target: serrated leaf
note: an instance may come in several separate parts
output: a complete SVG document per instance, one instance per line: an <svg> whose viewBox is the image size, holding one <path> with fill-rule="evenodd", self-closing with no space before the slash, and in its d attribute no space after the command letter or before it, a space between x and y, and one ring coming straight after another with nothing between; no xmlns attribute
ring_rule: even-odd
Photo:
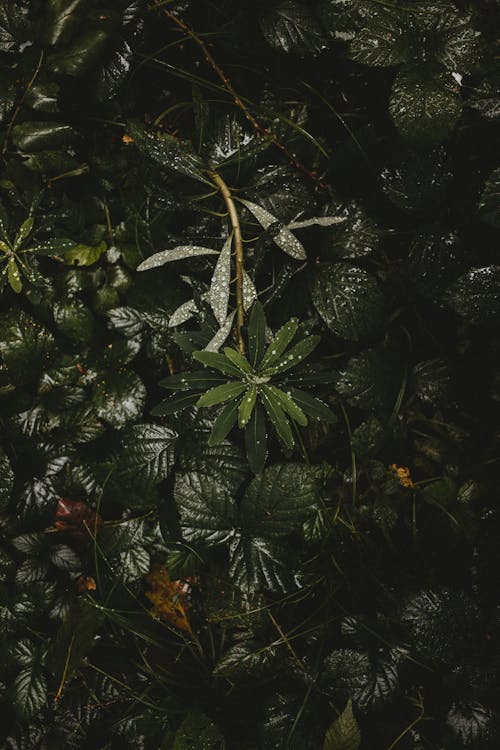
<svg viewBox="0 0 500 750"><path fill-rule="evenodd" d="M57 568L61 570L74 573L82 570L82 562L79 556L72 548L65 544L56 544L51 546L49 554L51 563Z"/></svg>
<svg viewBox="0 0 500 750"><path fill-rule="evenodd" d="M247 595L253 595L261 591L268 590L276 592L287 592L293 588L290 573L287 567L284 551L275 541L256 537L237 536L230 544L230 575L235 585Z"/></svg>
<svg viewBox="0 0 500 750"><path fill-rule="evenodd" d="M275 243L279 248L292 257L298 260L306 260L307 256L304 248L302 244L294 234L286 227L281 227L273 239ZM251 212L264 229L267 229L274 224L279 224L278 219L272 214L261 206L249 201L243 199L239 199L242 204Z"/></svg>
<svg viewBox="0 0 500 750"><path fill-rule="evenodd" d="M83 345L88 344L93 338L95 326L95 320L91 311L84 303L77 299L72 299L67 301L57 302L54 306L53 314L55 323L62 334L70 339Z"/></svg>
<svg viewBox="0 0 500 750"><path fill-rule="evenodd" d="M323 750L359 750L361 742L361 736L359 728L352 709L352 701L349 699L345 709L332 724L327 731L323 747Z"/></svg>
<svg viewBox="0 0 500 750"><path fill-rule="evenodd" d="M224 324L227 318L230 292L231 274L231 256L233 233L227 239L220 253L212 278L209 293L209 300L216 319L220 326Z"/></svg>
<svg viewBox="0 0 500 750"><path fill-rule="evenodd" d="M201 396L197 403L197 407L208 407L216 405L238 397L244 391L246 386L245 383L239 382L231 382L218 386L217 386Z"/></svg>
<svg viewBox="0 0 500 750"><path fill-rule="evenodd" d="M376 7L367 17L363 26L355 35L351 43L349 52L352 59L363 64L379 67L384 67L397 65L406 61L409 55L409 41L405 35L404 18L404 13L400 13L396 8L388 7Z"/></svg>
<svg viewBox="0 0 500 750"><path fill-rule="evenodd" d="M22 668L14 680L13 686L14 700L14 706L16 711L22 719L26 720L31 718L45 706L48 698L46 681L43 668L38 658L28 667Z"/></svg>
<svg viewBox="0 0 500 750"><path fill-rule="evenodd" d="M486 181L479 204L479 212L482 219L489 224L500 229L500 167L492 172Z"/></svg>
<svg viewBox="0 0 500 750"><path fill-rule="evenodd" d="M305 7L295 0L281 0L272 4L265 11L260 20L260 26L264 37L271 47L285 53L292 53L302 56L308 54L316 54L326 47L322 31L313 14Z"/></svg>
<svg viewBox="0 0 500 750"><path fill-rule="evenodd" d="M452 131L461 115L463 105L457 84L450 72L432 68L428 69L421 65L405 66L398 74L393 85L389 106L390 113L398 130L403 137L420 142L433 145L443 142Z"/></svg>
<svg viewBox="0 0 500 750"><path fill-rule="evenodd" d="M106 371L99 376L94 386L93 397L93 403L99 417L118 429L141 416L144 409L146 397L146 390L144 385L137 375L131 370Z"/></svg>
<svg viewBox="0 0 500 750"><path fill-rule="evenodd" d="M445 295L445 301L453 310L473 323L479 324L498 319L500 315L500 266L490 266L472 269L458 279L447 291Z"/></svg>
<svg viewBox="0 0 500 750"><path fill-rule="evenodd" d="M7 507L9 503L14 484L14 474L8 457L0 447L0 512L3 512Z"/></svg>
<svg viewBox="0 0 500 750"><path fill-rule="evenodd" d="M123 444L124 450L121 460L124 466L122 474L131 474L148 482L157 483L167 478L172 470L175 458L174 451L178 436L176 432L167 426L151 424L133 425L126 433Z"/></svg>
<svg viewBox="0 0 500 750"><path fill-rule="evenodd" d="M384 298L375 278L362 268L340 263L336 264L320 264L313 274L311 282L311 292L314 306L329 328L337 335L349 340L357 341L375 332L382 322L384 307Z"/></svg>
<svg viewBox="0 0 500 750"><path fill-rule="evenodd" d="M167 263L188 258L210 255L219 255L218 251L209 248L193 245L182 245L171 249L158 252L154 254L138 265L136 271L143 271L148 270L162 266Z"/></svg>
<svg viewBox="0 0 500 750"><path fill-rule="evenodd" d="M220 544L226 541L232 536L236 521L236 505L231 493L218 479L194 471L176 476L174 491L174 496L177 506L184 538L189 542L198 541L205 541L211 544Z"/></svg>
<svg viewBox="0 0 500 750"><path fill-rule="evenodd" d="M226 745L223 737L214 723L206 715L196 712L191 712L185 717L176 733L172 747L172 750L192 750L198 747L204 750L225 750Z"/></svg>
<svg viewBox="0 0 500 750"><path fill-rule="evenodd" d="M33 382L38 376L42 367L47 366L54 349L54 338L51 332L37 321L28 315L21 309L0 315L0 353L9 371L10 377L19 383Z"/></svg>
<svg viewBox="0 0 500 750"><path fill-rule="evenodd" d="M240 509L241 524L246 532L265 537L273 536L285 536L300 526L309 515L318 499L316 481L311 470L305 465L291 463L271 466L265 469L261 475L254 478L245 493Z"/></svg>

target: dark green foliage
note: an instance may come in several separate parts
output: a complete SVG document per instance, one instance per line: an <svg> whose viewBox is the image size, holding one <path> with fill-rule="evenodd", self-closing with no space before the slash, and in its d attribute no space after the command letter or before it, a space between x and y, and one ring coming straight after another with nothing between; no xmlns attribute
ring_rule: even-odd
<svg viewBox="0 0 500 750"><path fill-rule="evenodd" d="M0 746L9 750L455 750L497 750L500 740L500 517L498 507L499 435L500 181L498 141L500 17L496 0L239 0L148 2L141 0L0 0Z"/></svg>

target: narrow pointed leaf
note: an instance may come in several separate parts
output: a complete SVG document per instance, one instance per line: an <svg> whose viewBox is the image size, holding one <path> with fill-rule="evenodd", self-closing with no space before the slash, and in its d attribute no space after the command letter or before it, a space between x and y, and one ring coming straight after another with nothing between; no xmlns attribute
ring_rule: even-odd
<svg viewBox="0 0 500 750"><path fill-rule="evenodd" d="M209 295L209 300L216 319L221 327L227 319L230 291L231 273L231 252L233 233L227 239L221 251L212 277Z"/></svg>
<svg viewBox="0 0 500 750"><path fill-rule="evenodd" d="M254 283L246 271L243 268L243 305L245 312L250 309L253 303L257 298L257 291Z"/></svg>
<svg viewBox="0 0 500 750"><path fill-rule="evenodd" d="M176 413L196 404L199 397L199 393L181 393L183 394L176 395L162 401L151 410L151 414L155 416L164 416Z"/></svg>
<svg viewBox="0 0 500 750"><path fill-rule="evenodd" d="M265 353L261 362L260 369L263 370L269 367L277 361L278 361L281 356L295 336L298 328L298 318L291 318L285 325L280 328L269 345Z"/></svg>
<svg viewBox="0 0 500 750"><path fill-rule="evenodd" d="M239 405L237 399L234 399L222 409L215 421L208 441L208 446L213 446L223 441L227 436L235 424L238 416L238 411Z"/></svg>
<svg viewBox="0 0 500 750"><path fill-rule="evenodd" d="M269 391L277 400L285 413L301 426L306 426L308 422L306 415L290 396L282 390L272 385L268 385L263 388Z"/></svg>
<svg viewBox="0 0 500 750"><path fill-rule="evenodd" d="M159 382L160 386L167 389L179 391L184 390L205 390L225 381L221 374L209 373L205 370L191 372L179 373L164 379Z"/></svg>
<svg viewBox="0 0 500 750"><path fill-rule="evenodd" d="M228 317L226 321L222 327L217 332L205 348L205 351L212 352L217 352L222 345L227 339L230 333L234 318L236 312L232 312Z"/></svg>
<svg viewBox="0 0 500 750"><path fill-rule="evenodd" d="M259 474L263 471L267 457L267 444L266 421L264 411L261 405L257 402L253 411L251 419L245 429L245 444L248 462L251 470L254 474Z"/></svg>
<svg viewBox="0 0 500 750"><path fill-rule="evenodd" d="M280 440L287 449L292 449L294 445L294 440L288 420L277 399L264 388L261 392L261 399L271 422Z"/></svg>
<svg viewBox="0 0 500 750"><path fill-rule="evenodd" d="M322 421L333 424L337 422L337 419L333 411L325 404L320 400L297 388L293 387L290 390L291 396L296 405L298 405L303 411L307 415L315 420Z"/></svg>
<svg viewBox="0 0 500 750"><path fill-rule="evenodd" d="M170 249L161 251L154 254L141 263L136 270L141 271L148 270L162 266L169 262L182 260L187 258L210 255L219 255L218 251L205 247L193 245L183 245Z"/></svg>
<svg viewBox="0 0 500 750"><path fill-rule="evenodd" d="M227 347L223 350L225 355L240 371L244 373L251 374L253 371L247 359L235 349Z"/></svg>
<svg viewBox="0 0 500 750"><path fill-rule="evenodd" d="M252 366L256 369L258 368L265 349L266 323L266 318L262 304L258 300L253 304L250 316L248 330L248 341L249 359Z"/></svg>
<svg viewBox="0 0 500 750"><path fill-rule="evenodd" d="M240 381L234 381L217 386L201 396L197 403L197 407L208 407L223 403L240 395L245 390L245 384Z"/></svg>
<svg viewBox="0 0 500 750"><path fill-rule="evenodd" d="M239 368L234 365L225 355L216 352L200 351L195 351L192 355L194 359L211 368L216 369L225 374L240 377L241 375Z"/></svg>
<svg viewBox="0 0 500 750"><path fill-rule="evenodd" d="M323 750L359 750L361 743L361 734L355 717L353 713L351 698L349 700L345 709L330 726L326 733Z"/></svg>
<svg viewBox="0 0 500 750"><path fill-rule="evenodd" d="M8 263L8 280L11 287L14 292L19 293L22 291L22 282L18 266L14 257L10 257Z"/></svg>
<svg viewBox="0 0 500 750"><path fill-rule="evenodd" d="M171 328L179 325L187 321L195 314L197 310L197 306L194 300L188 300L177 308L171 316L168 323L168 327Z"/></svg>
<svg viewBox="0 0 500 750"><path fill-rule="evenodd" d="M294 234L286 227L282 227L273 239L275 243L279 248L292 257L299 260L306 260L307 256L304 248L302 244ZM279 224L278 219L272 214L262 207L252 202L246 200L240 199L240 201L254 216L264 229L268 229L272 224Z"/></svg>
<svg viewBox="0 0 500 750"><path fill-rule="evenodd" d="M16 250L21 246L24 241L30 234L33 228L34 220L32 216L29 216L22 224L16 236L14 243L14 250Z"/></svg>
<svg viewBox="0 0 500 750"><path fill-rule="evenodd" d="M239 407L238 424L240 428L245 427L249 421L256 402L257 389L255 385L252 385L245 393L240 403Z"/></svg>
<svg viewBox="0 0 500 750"><path fill-rule="evenodd" d="M321 336L309 336L298 343L287 352L283 356L274 366L263 369L263 375L270 375L280 373L292 368L303 362L314 350L321 340Z"/></svg>

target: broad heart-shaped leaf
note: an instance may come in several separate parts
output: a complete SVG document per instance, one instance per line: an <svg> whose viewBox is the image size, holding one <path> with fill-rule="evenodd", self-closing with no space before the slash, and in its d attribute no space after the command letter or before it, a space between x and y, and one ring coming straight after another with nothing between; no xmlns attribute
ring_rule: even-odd
<svg viewBox="0 0 500 750"><path fill-rule="evenodd" d="M267 322L262 304L258 300L253 303L250 315L248 327L248 340L249 360L251 365L256 369L259 367L265 348L265 342Z"/></svg>
<svg viewBox="0 0 500 750"><path fill-rule="evenodd" d="M99 375L94 385L93 396L93 402L99 417L114 427L119 428L141 416L145 406L146 392L145 386L136 374L130 369L118 370L112 371L106 371Z"/></svg>
<svg viewBox="0 0 500 750"><path fill-rule="evenodd" d="M230 575L233 582L245 594L250 596L264 590L268 590L276 592L287 592L293 588L292 578L285 551L276 541L253 536L235 536L230 545Z"/></svg>
<svg viewBox="0 0 500 750"><path fill-rule="evenodd" d="M454 736L460 743L461 747L488 747L490 740L494 742L497 736L497 732L495 716L493 710L478 702L474 701L465 701L458 704L454 703L447 714L446 723Z"/></svg>
<svg viewBox="0 0 500 750"><path fill-rule="evenodd" d="M325 263L316 267L311 278L311 292L314 305L317 311L331 330L337 335L349 340L357 341L375 332L382 322L384 309L384 297L375 278L362 268L341 263Z"/></svg>
<svg viewBox="0 0 500 750"><path fill-rule="evenodd" d="M479 206L479 212L482 219L488 223L495 227L500 228L500 167L492 172L486 181L480 201Z"/></svg>
<svg viewBox="0 0 500 750"><path fill-rule="evenodd" d="M361 742L361 736L359 727L353 713L351 700L350 698L344 710L331 725L327 731L323 748L323 750L359 750Z"/></svg>
<svg viewBox="0 0 500 750"><path fill-rule="evenodd" d="M140 125L135 123L129 123L127 130L128 135L132 138L136 146L147 156L163 167L169 170L211 185L210 181L202 175L203 163L198 156L189 150L188 146L172 135L167 133L160 134L149 132Z"/></svg>
<svg viewBox="0 0 500 750"><path fill-rule="evenodd" d="M65 261L68 265L77 266L88 266L92 265L98 261L107 248L106 242L104 241L94 246L90 245L80 244L75 245L65 252Z"/></svg>
<svg viewBox="0 0 500 750"><path fill-rule="evenodd" d="M285 53L293 53L301 56L309 54L316 54L326 47L325 40L321 28L312 13L302 4L296 0L275 0L266 9L260 19L260 26L264 37L271 47Z"/></svg>
<svg viewBox="0 0 500 750"><path fill-rule="evenodd" d="M227 317L230 292L231 276L231 252L233 235L231 234L227 239L221 251L212 277L209 294L209 300L217 322L222 326L225 322Z"/></svg>
<svg viewBox="0 0 500 750"><path fill-rule="evenodd" d="M2 512L6 509L10 499L14 484L14 474L8 457L0 447L0 512Z"/></svg>
<svg viewBox="0 0 500 750"><path fill-rule="evenodd" d="M94 335L95 319L90 309L80 299L69 299L71 300L58 302L54 306L53 314L55 322L60 332L68 338L83 345L90 343Z"/></svg>
<svg viewBox="0 0 500 750"><path fill-rule="evenodd" d="M281 227L272 239L279 248L292 257L298 260L306 260L307 256L304 248L302 244L294 234L286 227ZM239 199L242 204L251 212L264 229L267 229L274 224L280 225L278 219L272 214L261 206L247 200Z"/></svg>
<svg viewBox="0 0 500 750"><path fill-rule="evenodd" d="M46 705L48 698L46 680L44 672L39 655L34 655L32 662L29 666L23 667L14 680L13 687L14 703L14 707L20 718L26 720L32 717Z"/></svg>
<svg viewBox="0 0 500 750"><path fill-rule="evenodd" d="M253 479L246 491L240 507L240 523L245 532L264 537L285 536L301 525L311 512L318 499L316 481L312 471L306 465L290 463L270 466Z"/></svg>
<svg viewBox="0 0 500 750"><path fill-rule="evenodd" d="M421 64L403 67L396 77L393 86L389 106L389 111L400 134L408 139L432 145L443 142L454 128L462 112L462 102L459 87L450 72Z"/></svg>
<svg viewBox="0 0 500 750"><path fill-rule="evenodd" d="M406 61L410 53L409 40L405 35L404 19L405 14L390 6L378 6L367 16L362 27L355 35L350 46L350 57L357 62L372 66L383 67L398 65Z"/></svg>
<svg viewBox="0 0 500 750"><path fill-rule="evenodd" d="M193 245L183 245L174 248L157 252L138 265L136 271L143 271L148 270L162 266L170 262L198 256L213 255L219 255L218 251L209 248Z"/></svg>
<svg viewBox="0 0 500 750"><path fill-rule="evenodd" d="M32 318L19 308L0 315L0 353L8 369L9 375L18 384L30 383L36 380L42 368L49 365L51 355L54 350L54 339L52 333L37 321Z"/></svg>
<svg viewBox="0 0 500 750"><path fill-rule="evenodd" d="M482 268L474 268L458 279L447 291L445 295L445 301L455 312L476 324L486 323L496 320L500 317L500 266L490 266Z"/></svg>
<svg viewBox="0 0 500 750"><path fill-rule="evenodd" d="M133 474L140 477L149 482L157 483L165 480L173 468L174 460L174 448L178 436L176 432L167 426L152 424L139 424L131 427L126 433L124 439L124 452L121 457L121 463L123 467L121 474Z"/></svg>
<svg viewBox="0 0 500 750"><path fill-rule="evenodd" d="M256 402L250 421L245 429L245 444L248 463L251 471L255 474L259 474L263 471L267 457L267 430L264 410L260 404Z"/></svg>
<svg viewBox="0 0 500 750"><path fill-rule="evenodd" d="M189 542L198 541L205 541L211 544L219 544L225 542L232 536L236 523L236 505L231 493L217 478L196 472L190 472L176 476L174 495L177 506L184 538Z"/></svg>
<svg viewBox="0 0 500 750"><path fill-rule="evenodd" d="M226 745L223 737L214 723L206 715L196 712L191 712L185 717L176 733L173 745L171 750L194 750L196 747L204 750L225 750Z"/></svg>

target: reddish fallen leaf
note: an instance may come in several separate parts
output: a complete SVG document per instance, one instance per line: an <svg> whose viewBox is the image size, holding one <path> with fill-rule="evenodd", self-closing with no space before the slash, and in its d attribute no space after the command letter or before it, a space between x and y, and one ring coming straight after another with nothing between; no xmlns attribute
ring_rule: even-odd
<svg viewBox="0 0 500 750"><path fill-rule="evenodd" d="M192 630L188 615L191 606L190 599L190 588L189 581L181 580L171 580L167 570L163 567L157 567L145 577L150 589L144 593L153 605L151 611L152 615L192 635Z"/></svg>
<svg viewBox="0 0 500 750"><path fill-rule="evenodd" d="M79 593L83 593L86 591L91 591L96 590L97 586L94 578L90 576L82 575L77 579L77 588Z"/></svg>
<svg viewBox="0 0 500 750"><path fill-rule="evenodd" d="M81 536L89 537L89 534L94 535L100 532L103 525L103 521L100 515L98 514L84 502L75 501L63 498L59 498L55 520L55 526L58 530L72 533Z"/></svg>

